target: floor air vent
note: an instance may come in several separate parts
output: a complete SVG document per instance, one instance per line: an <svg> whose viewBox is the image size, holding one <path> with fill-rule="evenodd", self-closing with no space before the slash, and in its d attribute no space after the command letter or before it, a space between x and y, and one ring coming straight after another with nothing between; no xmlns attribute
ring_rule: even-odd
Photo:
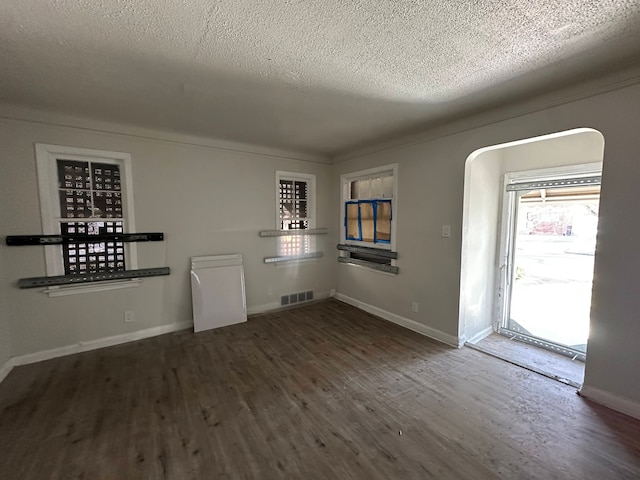
<svg viewBox="0 0 640 480"><path fill-rule="evenodd" d="M281 296L281 306L284 306L302 302L313 300L314 296L313 295L313 291L309 291L289 294Z"/></svg>

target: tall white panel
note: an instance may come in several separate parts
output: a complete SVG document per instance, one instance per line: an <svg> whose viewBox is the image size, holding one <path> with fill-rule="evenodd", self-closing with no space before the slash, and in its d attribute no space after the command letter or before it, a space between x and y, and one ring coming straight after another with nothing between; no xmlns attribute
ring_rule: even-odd
<svg viewBox="0 0 640 480"><path fill-rule="evenodd" d="M194 331L196 332L244 322L247 320L243 267L241 254L235 254L191 258L191 278L194 324Z"/></svg>

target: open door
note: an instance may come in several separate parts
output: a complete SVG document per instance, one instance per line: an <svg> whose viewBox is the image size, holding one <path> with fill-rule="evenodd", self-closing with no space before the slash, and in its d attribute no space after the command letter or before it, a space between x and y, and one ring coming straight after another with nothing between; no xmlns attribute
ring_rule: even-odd
<svg viewBox="0 0 640 480"><path fill-rule="evenodd" d="M505 214L503 225L503 280L504 302L498 332L572 357L584 358L589 334L589 321L600 191L600 172L585 167L584 171L567 176L541 177L533 178L531 173L508 174L506 179Z"/></svg>

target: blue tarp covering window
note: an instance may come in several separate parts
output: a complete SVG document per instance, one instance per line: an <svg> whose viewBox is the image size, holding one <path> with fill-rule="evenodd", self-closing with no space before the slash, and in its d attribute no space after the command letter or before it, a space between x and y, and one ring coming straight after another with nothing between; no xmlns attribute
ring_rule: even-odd
<svg viewBox="0 0 640 480"><path fill-rule="evenodd" d="M345 202L345 223L346 239L351 240L375 243L389 244L391 240L391 200L360 200Z"/></svg>

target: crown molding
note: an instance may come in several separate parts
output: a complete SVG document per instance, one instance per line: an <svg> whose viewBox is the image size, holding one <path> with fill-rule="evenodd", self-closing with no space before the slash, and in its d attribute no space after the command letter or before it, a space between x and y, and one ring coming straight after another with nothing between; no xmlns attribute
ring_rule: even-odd
<svg viewBox="0 0 640 480"><path fill-rule="evenodd" d="M425 129L418 133L398 136L397 138L344 152L332 157L332 163L337 164L369 155L411 146L427 142L505 121L598 95L640 84L640 65L631 68L567 87L562 88L524 100L519 101L463 118L453 120Z"/></svg>
<svg viewBox="0 0 640 480"><path fill-rule="evenodd" d="M264 146L193 135L104 121L61 113L42 110L26 106L13 104L1 104L0 109L0 119L11 120L58 127L74 128L86 131L131 137L177 144L215 149L233 152L323 164L330 164L331 160L328 156Z"/></svg>

